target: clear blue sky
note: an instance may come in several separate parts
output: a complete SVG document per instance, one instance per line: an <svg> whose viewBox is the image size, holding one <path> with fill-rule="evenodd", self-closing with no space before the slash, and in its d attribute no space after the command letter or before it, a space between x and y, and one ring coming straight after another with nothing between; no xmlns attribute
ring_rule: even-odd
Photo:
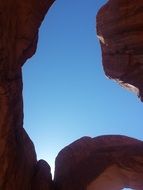
<svg viewBox="0 0 143 190"><path fill-rule="evenodd" d="M33 141L36 148L38 159L43 158L54 168L54 160L60 150L73 141L83 136L89 136L93 137L106 134L121 134L141 139L143 139L143 126L142 121L143 105L134 94L122 88L114 82L106 78L103 71L101 61L101 53L98 40L96 36L95 24L95 17L98 10L106 1L104 0L57 0L48 13L44 21L40 30L38 48L35 56L26 63L23 69L24 91L23 90L24 100L24 109L25 113L24 122L24 127Z"/></svg>

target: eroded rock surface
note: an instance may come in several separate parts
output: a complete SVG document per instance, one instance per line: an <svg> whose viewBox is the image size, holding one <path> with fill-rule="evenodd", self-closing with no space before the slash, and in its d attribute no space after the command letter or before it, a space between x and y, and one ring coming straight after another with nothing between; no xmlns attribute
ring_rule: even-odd
<svg viewBox="0 0 143 190"><path fill-rule="evenodd" d="M25 62L29 58L35 53L37 43L38 35L38 30L43 19L48 9L52 4L54 0L8 0L4 1L0 1L0 190L31 190L31 185L35 171L37 167L37 163L35 151L33 144L23 128L23 111L22 88L22 78L21 67ZM45 186L45 190L48 190ZM40 173L38 175L40 178Z"/></svg>
<svg viewBox="0 0 143 190"><path fill-rule="evenodd" d="M65 148L60 152L56 159L55 180L56 190L107 190L107 185L109 190L119 190L128 187L139 190L142 190L143 184L143 142L135 139L124 136L112 135L107 136L102 136L94 138L84 137L76 141Z"/></svg>
<svg viewBox="0 0 143 190"><path fill-rule="evenodd" d="M109 78L115 79L118 83L127 88L137 93L143 102L143 1L141 0L109 0L106 5L103 6L98 13L97 18L97 34L100 40L101 47L102 49L102 53L103 65L105 73Z"/></svg>

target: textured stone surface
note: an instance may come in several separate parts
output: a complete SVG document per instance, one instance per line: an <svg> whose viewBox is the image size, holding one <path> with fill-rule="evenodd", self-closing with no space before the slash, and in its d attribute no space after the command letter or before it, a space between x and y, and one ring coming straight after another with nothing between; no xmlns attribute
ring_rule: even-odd
<svg viewBox="0 0 143 190"><path fill-rule="evenodd" d="M31 190L31 185L33 177L35 173L36 165L37 163L35 151L33 144L23 128L23 116L22 83L22 78L21 67L27 59L31 57L35 53L37 40L38 36L38 29L48 9L53 2L52 0L8 0L4 1L0 1L0 190ZM40 173L38 175L40 178Z"/></svg>
<svg viewBox="0 0 143 190"><path fill-rule="evenodd" d="M102 136L94 138L84 137L73 143L62 150L56 158L55 179L56 190L107 190L106 183L110 186L109 190L117 190L121 189L125 187L135 188L139 190L142 190L143 184L143 142L129 137L115 135L115 136L110 135L108 136Z"/></svg>
<svg viewBox="0 0 143 190"><path fill-rule="evenodd" d="M109 78L115 79L118 83L127 88L137 93L139 97L143 100L143 1L141 0L109 0L106 5L101 8L97 15L97 34L100 40L101 47L102 49L102 53L103 65L105 73Z"/></svg>

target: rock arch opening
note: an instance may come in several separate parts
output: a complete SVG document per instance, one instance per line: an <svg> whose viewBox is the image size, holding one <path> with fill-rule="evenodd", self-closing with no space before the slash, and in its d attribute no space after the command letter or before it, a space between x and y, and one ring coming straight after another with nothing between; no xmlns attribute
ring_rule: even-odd
<svg viewBox="0 0 143 190"><path fill-rule="evenodd" d="M131 173L125 170L120 168L116 165L113 165L105 170L100 176L90 183L86 190L119 190L133 190L131 189L137 190L139 183L138 181L133 181L133 179L129 179L129 176L132 175L132 171ZM139 186L141 187L143 184ZM137 173L136 174L137 176Z"/></svg>
<svg viewBox="0 0 143 190"><path fill-rule="evenodd" d="M142 159L143 155L142 146L142 142L135 139L124 136L118 135L106 135L93 138L88 137L84 137L74 142L62 150L56 158L55 183L57 185L57 189L61 189L64 190L68 188L77 190L81 189L92 190L121 190L125 188L129 188L137 190L142 190L143 184L142 163L143 163Z"/></svg>

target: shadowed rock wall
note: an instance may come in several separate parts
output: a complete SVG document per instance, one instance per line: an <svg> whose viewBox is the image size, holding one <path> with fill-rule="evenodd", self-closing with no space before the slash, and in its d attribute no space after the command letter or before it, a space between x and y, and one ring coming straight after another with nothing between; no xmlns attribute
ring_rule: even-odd
<svg viewBox="0 0 143 190"><path fill-rule="evenodd" d="M137 93L139 97L143 100L143 1L141 0L109 0L99 11L97 15L97 34L99 38L101 46L102 52L102 58L104 70L106 75L110 78L115 79L118 83L127 88Z"/></svg>
<svg viewBox="0 0 143 190"><path fill-rule="evenodd" d="M143 142L135 139L124 136L116 135L110 135L108 136L102 136L94 138L84 137L76 141L65 148L60 152L56 159L55 180L56 190L108 190L120 190L126 187L132 188L138 190L142 190L143 186Z"/></svg>
<svg viewBox="0 0 143 190"><path fill-rule="evenodd" d="M21 67L25 62L29 58L35 53L37 43L38 35L38 30L43 19L48 9L52 4L54 0L8 0L0 1L0 190L35 190L32 183L36 182L37 186L37 190L49 190L47 185L44 187L37 184L42 182L40 182L41 176L47 175L42 166L41 162L37 163L35 150L33 144L23 128L23 111L22 88L22 78ZM50 169L47 170L48 176L50 176ZM52 178L48 177L47 184Z"/></svg>

